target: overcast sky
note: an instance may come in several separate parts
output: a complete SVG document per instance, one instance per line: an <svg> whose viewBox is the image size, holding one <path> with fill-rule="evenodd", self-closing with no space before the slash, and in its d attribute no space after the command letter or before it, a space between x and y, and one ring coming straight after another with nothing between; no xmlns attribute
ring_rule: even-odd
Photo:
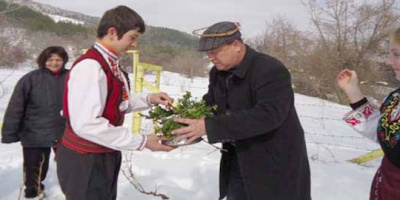
<svg viewBox="0 0 400 200"><path fill-rule="evenodd" d="M118 5L125 5L130 7L139 13L144 19L147 24L151 25L171 28L190 33L193 29L209 26L220 21L236 21L241 23L242 27L242 32L245 37L253 36L262 33L266 27L266 22L270 21L273 17L278 15L286 17L303 31L309 27L309 17L305 9L300 2L303 0L33 0L33 1L47 4L64 9L100 17L105 11Z"/></svg>

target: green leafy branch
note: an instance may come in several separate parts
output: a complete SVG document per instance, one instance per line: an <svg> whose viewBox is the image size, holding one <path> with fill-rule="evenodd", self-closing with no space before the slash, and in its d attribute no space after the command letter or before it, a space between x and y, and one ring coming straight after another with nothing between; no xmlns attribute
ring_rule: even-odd
<svg viewBox="0 0 400 200"><path fill-rule="evenodd" d="M191 93L187 91L182 98L178 99L177 103L171 108L173 109L168 110L158 105L153 106L149 112L148 116L144 115L148 119L152 119L154 124L154 129L156 134L160 134L168 138L172 138L171 131L185 126L184 124L181 124L174 121L175 118L186 118L193 119L205 117L212 117L216 110L216 106L207 106L204 100L196 101L192 99Z"/></svg>

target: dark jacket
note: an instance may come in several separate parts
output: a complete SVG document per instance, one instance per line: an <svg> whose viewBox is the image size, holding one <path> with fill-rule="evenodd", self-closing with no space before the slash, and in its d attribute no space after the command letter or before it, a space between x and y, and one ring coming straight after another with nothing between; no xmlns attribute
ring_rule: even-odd
<svg viewBox="0 0 400 200"><path fill-rule="evenodd" d="M208 137L210 143L222 142L224 150L228 148L228 152L222 152L220 175L220 198L224 197L227 191L228 163L232 153L236 154L247 194L249 200L310 200L310 174L305 142L304 133L298 118L294 105L294 94L292 90L290 74L283 64L275 58L257 52L246 45L246 54L241 64L231 71L218 71L214 66L210 73L210 81L208 93L203 97L208 105L217 105L217 113L215 117L206 119L206 129Z"/></svg>
<svg viewBox="0 0 400 200"><path fill-rule="evenodd" d="M43 67L25 75L20 79L15 87L4 117L4 121L2 131L2 143L9 143L21 141L23 147L53 147L62 135L65 127L65 121L60 114L62 107L62 99L63 95L65 78L68 70L62 69L58 75L54 75L51 71Z"/></svg>

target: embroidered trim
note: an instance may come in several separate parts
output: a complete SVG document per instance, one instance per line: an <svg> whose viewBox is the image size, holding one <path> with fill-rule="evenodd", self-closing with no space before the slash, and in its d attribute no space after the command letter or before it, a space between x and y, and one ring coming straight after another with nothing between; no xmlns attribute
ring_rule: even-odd
<svg viewBox="0 0 400 200"><path fill-rule="evenodd" d="M110 51L100 43L99 42L95 42L94 47L95 47L100 51L107 55L107 56L112 58L114 60L118 60L119 57L112 52Z"/></svg>
<svg viewBox="0 0 400 200"><path fill-rule="evenodd" d="M376 173L375 180L373 181L374 185L371 187L373 187L373 191L371 193L371 198L369 199L378 200L380 188L381 188L382 180L381 172L379 171L381 170L380 167Z"/></svg>
<svg viewBox="0 0 400 200"><path fill-rule="evenodd" d="M362 122L355 117L351 117L353 118L349 118L345 119L345 122L352 125L352 126L356 126L356 125L361 123Z"/></svg>
<svg viewBox="0 0 400 200"><path fill-rule="evenodd" d="M374 110L373 106L368 103L367 103L355 110L350 113L343 118L344 119L346 123L350 124L352 126L356 126L362 122L360 121L364 118L367 120L373 114L375 110Z"/></svg>
<svg viewBox="0 0 400 200"><path fill-rule="evenodd" d="M108 57L109 64L110 62L110 67L113 74L122 81L123 81L123 80L119 72L117 65L114 61L113 59L109 58ZM127 92L127 90L125 86L125 84L124 82L122 94L123 101L129 100L129 96Z"/></svg>
<svg viewBox="0 0 400 200"><path fill-rule="evenodd" d="M382 115L379 121L378 130L378 135L381 141L388 147L393 148L397 144L400 139L400 117L395 117L397 118L393 119L393 111L395 111L399 103L399 96L394 94L387 98L387 99L382 106L381 111Z"/></svg>
<svg viewBox="0 0 400 200"><path fill-rule="evenodd" d="M374 110L374 109L371 105L367 105L362 112L366 120L367 119L372 115L372 114Z"/></svg>

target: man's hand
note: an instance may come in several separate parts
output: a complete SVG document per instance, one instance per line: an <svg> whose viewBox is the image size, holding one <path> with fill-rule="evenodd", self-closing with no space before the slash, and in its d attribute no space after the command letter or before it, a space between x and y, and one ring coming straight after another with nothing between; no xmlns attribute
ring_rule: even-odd
<svg viewBox="0 0 400 200"><path fill-rule="evenodd" d="M336 78L338 86L340 87L342 91L346 94L352 104L364 98L364 95L362 94L358 84L358 78L356 73L354 70L344 69L338 74Z"/></svg>
<svg viewBox="0 0 400 200"><path fill-rule="evenodd" d="M205 123L205 119L203 118L197 119L193 119L179 118L174 120L175 122L185 124L188 126L173 130L172 133L178 136L175 140L181 140L185 138L187 138L186 142L184 143L189 144L193 142L193 141L202 136L206 134Z"/></svg>
<svg viewBox="0 0 400 200"><path fill-rule="evenodd" d="M150 94L149 99L150 103L153 104L157 103L160 104L164 105L168 110L171 107L174 100L166 93L162 92L158 93L156 93Z"/></svg>
<svg viewBox="0 0 400 200"><path fill-rule="evenodd" d="M147 143L146 141L145 147L151 150L152 151L167 151L167 152L172 150L176 148L177 147L174 147L163 145L159 142L162 140L166 140L165 138L154 135L147 135Z"/></svg>

